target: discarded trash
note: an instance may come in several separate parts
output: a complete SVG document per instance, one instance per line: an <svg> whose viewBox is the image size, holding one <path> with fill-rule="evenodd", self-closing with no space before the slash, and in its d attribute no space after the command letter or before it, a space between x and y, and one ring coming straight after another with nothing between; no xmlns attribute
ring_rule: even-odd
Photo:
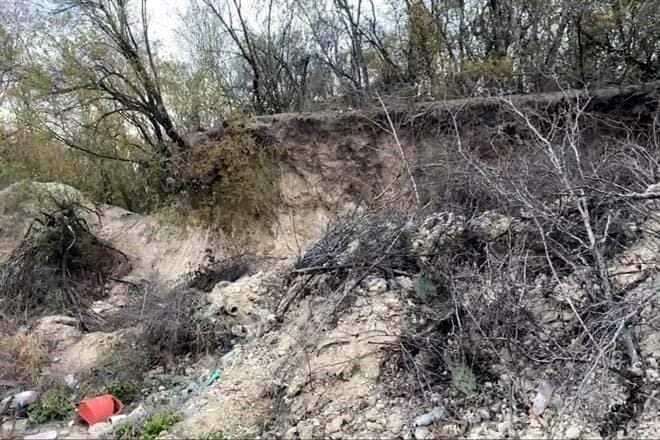
<svg viewBox="0 0 660 440"><path fill-rule="evenodd" d="M217 369L212 372L207 381L206 384L207 387L213 385L216 381L220 379L221 375L221 374L220 370Z"/></svg>
<svg viewBox="0 0 660 440"><path fill-rule="evenodd" d="M124 414L119 414L121 415L116 415L109 417L110 423L115 424L119 423L128 419L128 416Z"/></svg>
<svg viewBox="0 0 660 440"><path fill-rule="evenodd" d="M108 394L106 395L99 396L81 401L78 407L78 412L81 418L90 425L92 425L96 423L105 422L112 416L119 414L123 408L123 404L115 396Z"/></svg>
<svg viewBox="0 0 660 440"><path fill-rule="evenodd" d="M25 417L28 407L38 400L39 393L30 390L21 392L9 397L8 397L0 402L0 414L12 408L16 417Z"/></svg>

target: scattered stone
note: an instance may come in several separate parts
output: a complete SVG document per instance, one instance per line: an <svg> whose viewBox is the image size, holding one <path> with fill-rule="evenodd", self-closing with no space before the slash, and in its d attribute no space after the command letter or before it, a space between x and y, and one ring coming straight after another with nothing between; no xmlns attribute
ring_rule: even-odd
<svg viewBox="0 0 660 440"><path fill-rule="evenodd" d="M314 438L314 425L308 423L302 424L303 423L299 424L297 430L301 439L309 439Z"/></svg>
<svg viewBox="0 0 660 440"><path fill-rule="evenodd" d="M399 288L405 291L413 291L414 289L414 283L410 277L402 276L400 276L395 278L397 284Z"/></svg>
<svg viewBox="0 0 660 440"><path fill-rule="evenodd" d="M107 421L102 423L97 423L89 427L88 432L89 436L94 439L111 439L113 434L113 425Z"/></svg>
<svg viewBox="0 0 660 440"><path fill-rule="evenodd" d="M18 393L13 396L13 403L16 408L26 407L32 404L37 401L39 397L39 393L30 389L29 391L25 391Z"/></svg>
<svg viewBox="0 0 660 440"><path fill-rule="evenodd" d="M457 438L461 436L462 432L461 428L458 424L452 423L441 426L438 430L438 436L442 438Z"/></svg>
<svg viewBox="0 0 660 440"><path fill-rule="evenodd" d="M342 430L342 427L347 424L352 420L351 416L346 414L342 414L331 421L326 427L326 432L331 433L335 433Z"/></svg>
<svg viewBox="0 0 660 440"><path fill-rule="evenodd" d="M56 440L58 437L58 432L54 430L43 432L42 432L34 434L31 434L24 437L24 440Z"/></svg>
<svg viewBox="0 0 660 440"><path fill-rule="evenodd" d="M146 418L149 414L141 403L139 406L135 408L132 412L128 414L127 418L124 420L127 422L136 422Z"/></svg>
<svg viewBox="0 0 660 440"><path fill-rule="evenodd" d="M0 436L13 432L14 433L21 433L27 430L28 423L28 419L15 419L13 420L9 420L5 422L0 425Z"/></svg>
<svg viewBox="0 0 660 440"><path fill-rule="evenodd" d="M294 426L287 430L287 431L284 436L285 439L290 440L288 439L293 439L297 437L298 433L297 427Z"/></svg>
<svg viewBox="0 0 660 440"><path fill-rule="evenodd" d="M380 412L377 408L373 407L367 411L365 415L366 420L369 421L376 421L380 419Z"/></svg>
<svg viewBox="0 0 660 440"><path fill-rule="evenodd" d="M490 419L490 412L485 408L480 408L477 413L478 413L482 421L485 421Z"/></svg>
<svg viewBox="0 0 660 440"><path fill-rule="evenodd" d="M434 438L433 434L430 429L426 427L420 426L415 429L414 435L415 439L420 440L426 440Z"/></svg>
<svg viewBox="0 0 660 440"><path fill-rule="evenodd" d="M388 427L391 433L395 434L399 434L401 431L403 427L404 422L403 418L400 414L396 413L395 413L391 415L390 416L387 421L388 423Z"/></svg>
<svg viewBox="0 0 660 440"><path fill-rule="evenodd" d="M414 423L417 427L430 425L436 422L445 418L446 416L446 410L440 406L433 408L433 410L416 418Z"/></svg>
<svg viewBox="0 0 660 440"><path fill-rule="evenodd" d="M384 429L382 423L369 421L366 424L366 428L370 431L379 433L383 431Z"/></svg>
<svg viewBox="0 0 660 440"><path fill-rule="evenodd" d="M565 431L565 437L568 439L575 439L579 438L582 432L582 428L578 426L574 425L570 425Z"/></svg>
<svg viewBox="0 0 660 440"><path fill-rule="evenodd" d="M383 293L387 291L387 282L385 279L373 277L369 277L363 281L363 287L371 294L378 294Z"/></svg>

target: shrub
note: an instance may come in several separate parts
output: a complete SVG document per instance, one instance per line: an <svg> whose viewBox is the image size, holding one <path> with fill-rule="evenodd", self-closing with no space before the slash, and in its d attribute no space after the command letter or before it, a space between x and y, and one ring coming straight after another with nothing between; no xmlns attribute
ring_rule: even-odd
<svg viewBox="0 0 660 440"><path fill-rule="evenodd" d="M275 153L258 144L250 134L239 130L231 130L219 141L213 141L190 147L190 151L176 159L175 170L183 192L173 200L167 201L167 207L160 210L161 217L175 223L216 226L230 234L243 230L248 225L264 227L270 226L280 199L278 180L278 171L275 161Z"/></svg>
<svg viewBox="0 0 660 440"><path fill-rule="evenodd" d="M124 404L128 405L138 400L141 396L141 390L140 386L137 382L129 381L115 381L108 385L105 389L105 393L114 395L116 397Z"/></svg>
<svg viewBox="0 0 660 440"><path fill-rule="evenodd" d="M140 425L136 423L129 423L123 424L116 428L113 433L116 440L155 440L162 432L166 431L179 421L180 417L175 413L171 411L163 411L152 416Z"/></svg>
<svg viewBox="0 0 660 440"><path fill-rule="evenodd" d="M222 322L212 319L206 315L207 305L205 296L199 291L182 287L178 287L162 296L145 291L145 307L146 313L141 319L145 331L142 337L149 358L152 363L165 363L180 355L191 355L195 356L211 352L217 349L226 351L230 348L231 332Z"/></svg>
<svg viewBox="0 0 660 440"><path fill-rule="evenodd" d="M7 262L0 266L0 312L12 317L28 316L48 311L81 314L86 313L86 304L103 295L103 285L124 256L119 252L100 240L91 232L86 219L87 215L98 215L94 211L75 201L67 199L60 201L51 198L54 208L41 213L30 226L23 240L13 252Z"/></svg>
<svg viewBox="0 0 660 440"><path fill-rule="evenodd" d="M69 390L55 388L46 391L36 403L31 406L28 411L28 418L31 424L42 424L55 421L61 421L66 419L74 414L74 405Z"/></svg>
<svg viewBox="0 0 660 440"><path fill-rule="evenodd" d="M0 333L0 381L28 382L34 384L38 381L42 369L48 360L48 352L46 347L39 337L33 334L23 333L17 333L12 335Z"/></svg>

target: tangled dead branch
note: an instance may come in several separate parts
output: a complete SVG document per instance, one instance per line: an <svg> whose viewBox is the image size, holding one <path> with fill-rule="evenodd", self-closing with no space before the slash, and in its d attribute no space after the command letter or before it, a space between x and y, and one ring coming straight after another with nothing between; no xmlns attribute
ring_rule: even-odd
<svg viewBox="0 0 660 440"><path fill-rule="evenodd" d="M113 277L127 259L125 255L97 238L91 231L86 219L90 215L99 216L96 211L77 202L68 200L60 201L52 198L53 209L41 212L30 225L21 243L13 252L7 262L0 266L0 313L8 317L23 320L48 312L72 314L80 318L83 323L93 317L88 307L91 302L104 296L105 281Z"/></svg>

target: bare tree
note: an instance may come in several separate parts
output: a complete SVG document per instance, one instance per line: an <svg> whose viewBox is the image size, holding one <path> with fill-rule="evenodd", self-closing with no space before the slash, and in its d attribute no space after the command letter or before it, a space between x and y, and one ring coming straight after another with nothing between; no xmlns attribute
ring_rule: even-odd
<svg viewBox="0 0 660 440"><path fill-rule="evenodd" d="M264 25L265 31L259 33L253 30L241 0L232 0L224 5L215 0L201 0L210 9L224 31L237 49L239 57L246 63L250 82L250 89L255 110L259 113L274 113L301 108L306 92L306 83L309 72L310 57L305 48L303 36L294 24L294 10L290 7L282 9L282 5L274 0L268 0Z"/></svg>
<svg viewBox="0 0 660 440"><path fill-rule="evenodd" d="M92 101L108 103L109 109L95 119L97 123L113 115L118 115L137 130L145 141L162 157L170 157L175 152L166 140L170 141L181 150L186 150L187 144L177 129L165 105L156 59L149 37L149 26L145 0L141 0L140 6L139 25L134 22L129 11L130 0L62 0L56 12L61 14L74 12L77 18L77 24L81 29L90 29L102 38L101 42L83 45L78 56L69 60L76 63L80 74L66 82L57 84L51 92L56 97L81 92L92 93Z"/></svg>

